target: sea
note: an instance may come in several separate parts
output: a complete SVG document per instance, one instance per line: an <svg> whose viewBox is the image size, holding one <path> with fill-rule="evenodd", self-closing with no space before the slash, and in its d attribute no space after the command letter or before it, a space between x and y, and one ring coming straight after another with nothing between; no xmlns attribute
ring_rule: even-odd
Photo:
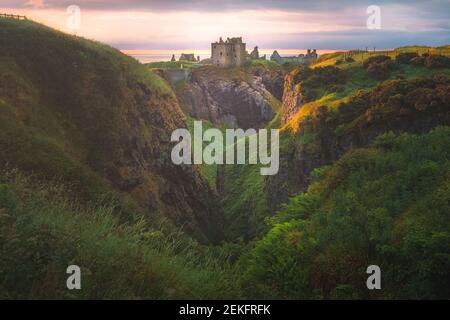
<svg viewBox="0 0 450 320"><path fill-rule="evenodd" d="M201 60L205 59L210 58L211 55L210 50L193 49L173 50L138 50L122 50L122 52L133 57L142 63L159 62L166 61L170 61L174 54L177 61L183 52L187 54L193 53L196 57L199 56ZM281 56L296 56L300 54L306 54L307 50L306 49L259 49L260 56L265 54L267 59L269 59L274 50L277 50ZM316 50L319 55L326 53L336 52L338 50Z"/></svg>

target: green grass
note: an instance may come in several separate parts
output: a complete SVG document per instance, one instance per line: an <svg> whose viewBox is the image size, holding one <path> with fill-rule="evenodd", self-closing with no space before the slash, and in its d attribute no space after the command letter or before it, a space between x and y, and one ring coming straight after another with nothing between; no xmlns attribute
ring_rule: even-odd
<svg viewBox="0 0 450 320"><path fill-rule="evenodd" d="M407 46L385 51L368 52L356 51L350 52L351 56L355 61L351 63L345 62L345 57L348 56L348 52L339 52L329 53L321 55L318 59L311 67L322 67L326 66L335 65L337 61L341 61L342 63L341 67L345 68L350 67L353 65L362 63L363 61L371 56L378 55L386 55L394 59L398 54L408 52L415 52L421 55L425 53L436 54L450 55L450 47L448 46L436 47L436 48L424 46Z"/></svg>
<svg viewBox="0 0 450 320"><path fill-rule="evenodd" d="M191 69L191 68L199 66L200 65L196 62L184 61L165 61L161 62L155 62L147 63L146 66L151 69L180 69L182 65L183 69Z"/></svg>
<svg viewBox="0 0 450 320"><path fill-rule="evenodd" d="M253 165L247 164L245 165L225 165L224 197L222 202L229 224L226 233L232 240L241 237L247 240L256 235L264 232L265 228L264 218L270 215L264 191L264 177L260 173L260 165Z"/></svg>
<svg viewBox="0 0 450 320"><path fill-rule="evenodd" d="M256 60L247 60L244 65L243 67L247 69L252 69L252 68L261 66L270 70L274 70L275 69L280 68L280 65L277 63L273 61L267 60L260 59Z"/></svg>
<svg viewBox="0 0 450 320"><path fill-rule="evenodd" d="M189 186L187 193L173 176L171 171L177 170L170 161L170 134L174 129L185 126L185 118L178 104L172 88L159 76L132 58L111 47L95 42L65 34L30 21L19 21L0 19L0 98L5 102L0 109L0 167L11 164L26 172L38 173L42 179L58 178L66 182L80 202L95 202L110 194L123 199L123 204L132 203L127 215L132 220L134 216L142 214L156 220L170 215L172 222L183 224L187 221L191 224L192 233L206 241L202 231L212 234L212 224L197 218L212 206L212 197L204 197L204 192L211 192L196 170L183 181ZM177 199L187 205L183 208L162 197L164 187L178 194ZM204 223L209 226L204 228L199 223Z"/></svg>
<svg viewBox="0 0 450 320"><path fill-rule="evenodd" d="M199 167L202 173L207 180L210 186L214 190L216 190L216 181L218 165L214 163L210 165L203 163L199 165ZM202 136L205 131L212 128L215 128L213 124L206 120L201 120L195 119L189 116L187 118L187 126L193 140L194 134L194 121L202 121ZM203 142L203 150L208 144L207 142ZM224 133L225 128L221 128L222 132ZM192 143L192 151L194 147Z"/></svg>
<svg viewBox="0 0 450 320"><path fill-rule="evenodd" d="M155 229L149 226L145 219L141 219L134 223L124 223L114 216L114 205L83 207L66 196L69 192L57 183L42 183L32 177L25 176L16 171L2 171L0 181L0 254L4 257L0 262L0 297L6 299L193 299L238 297L235 275L231 280L232 271L225 256L221 256L206 248L199 248L195 242L178 233L170 233L162 228ZM82 291L69 291L66 287L66 268L73 264L80 266Z"/></svg>
<svg viewBox="0 0 450 320"><path fill-rule="evenodd" d="M346 102L354 95L361 91L369 91L374 89L380 83L372 78L362 66L362 62L372 55L365 53L363 55L359 54L353 56L355 62L344 62L336 66L348 72L348 79L342 89L337 92L322 92L322 95L316 100L306 103L291 119L282 129L288 129L293 132L297 132L301 125L302 121L318 108L324 105L332 109L338 108L341 103ZM431 78L436 75L450 76L450 69L446 68L436 69L430 69L426 67L400 64L397 70L392 71L388 80L394 80L398 78L407 79L405 80L421 77ZM394 59L399 53L408 52L430 53L434 54L439 52L438 49L429 47L404 47L385 52L376 54L386 54ZM337 52L322 55L312 67L313 68L329 66L334 66L337 60L344 60L344 52Z"/></svg>
<svg viewBox="0 0 450 320"><path fill-rule="evenodd" d="M112 191L111 186L92 168L101 164L105 170L114 156L121 152L117 141L129 132L124 120L123 105L133 105L130 88L139 85L146 86L153 94L153 103L157 104L158 99L175 98L173 91L164 80L129 57L110 47L99 43L64 34L31 21L18 21L10 19L0 19L1 42L0 51L2 57L0 64L0 96L2 103L0 110L0 146L5 150L0 157L1 164L13 163L25 170L39 172L44 177L56 176L66 179L68 184L75 185L74 190L89 198L96 198ZM152 138L151 127L141 121L143 133L147 139ZM87 157L91 157L89 165L85 162Z"/></svg>

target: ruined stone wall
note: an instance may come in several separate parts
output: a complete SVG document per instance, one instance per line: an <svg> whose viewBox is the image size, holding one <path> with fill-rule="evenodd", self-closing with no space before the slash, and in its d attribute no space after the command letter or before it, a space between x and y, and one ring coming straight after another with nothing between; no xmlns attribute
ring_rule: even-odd
<svg viewBox="0 0 450 320"><path fill-rule="evenodd" d="M212 43L211 45L212 59L212 63L216 65L223 66L241 66L245 62L246 58L246 52L244 43Z"/></svg>

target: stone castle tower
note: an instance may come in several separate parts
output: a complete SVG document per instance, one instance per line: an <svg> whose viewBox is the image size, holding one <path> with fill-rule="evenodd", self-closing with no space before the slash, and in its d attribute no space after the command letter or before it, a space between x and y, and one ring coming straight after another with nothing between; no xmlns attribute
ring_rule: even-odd
<svg viewBox="0 0 450 320"><path fill-rule="evenodd" d="M211 57L213 65L224 66L241 66L245 62L247 54L246 49L246 44L242 42L242 38L241 37L237 38L228 38L225 42L220 38L219 42L211 43Z"/></svg>

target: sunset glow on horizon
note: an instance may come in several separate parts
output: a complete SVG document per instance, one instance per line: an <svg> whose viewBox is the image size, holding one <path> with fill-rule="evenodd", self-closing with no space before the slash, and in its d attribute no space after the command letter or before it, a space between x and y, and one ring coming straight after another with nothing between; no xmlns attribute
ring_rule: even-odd
<svg viewBox="0 0 450 320"><path fill-rule="evenodd" d="M211 42L216 41L221 37L242 36L249 49L255 46L263 48L293 49L297 48L338 49L349 49L370 47L387 48L416 44L436 46L450 43L450 27L447 15L439 10L439 5L443 1L380 1L383 24L381 30L367 30L366 25L367 15L366 11L367 3L361 2L342 1L340 6L320 5L321 1L293 1L262 1L243 4L231 1L226 8L215 2L198 1L194 3L175 1L145 1L140 0L122 1L76 1L72 3L62 0L1 0L0 12L25 15L34 20L43 23L59 30L68 32L67 25L68 14L65 9L72 4L79 6L81 11L81 29L76 32L77 35L107 43L122 50L208 50ZM433 9L427 9L430 2L434 4Z"/></svg>

